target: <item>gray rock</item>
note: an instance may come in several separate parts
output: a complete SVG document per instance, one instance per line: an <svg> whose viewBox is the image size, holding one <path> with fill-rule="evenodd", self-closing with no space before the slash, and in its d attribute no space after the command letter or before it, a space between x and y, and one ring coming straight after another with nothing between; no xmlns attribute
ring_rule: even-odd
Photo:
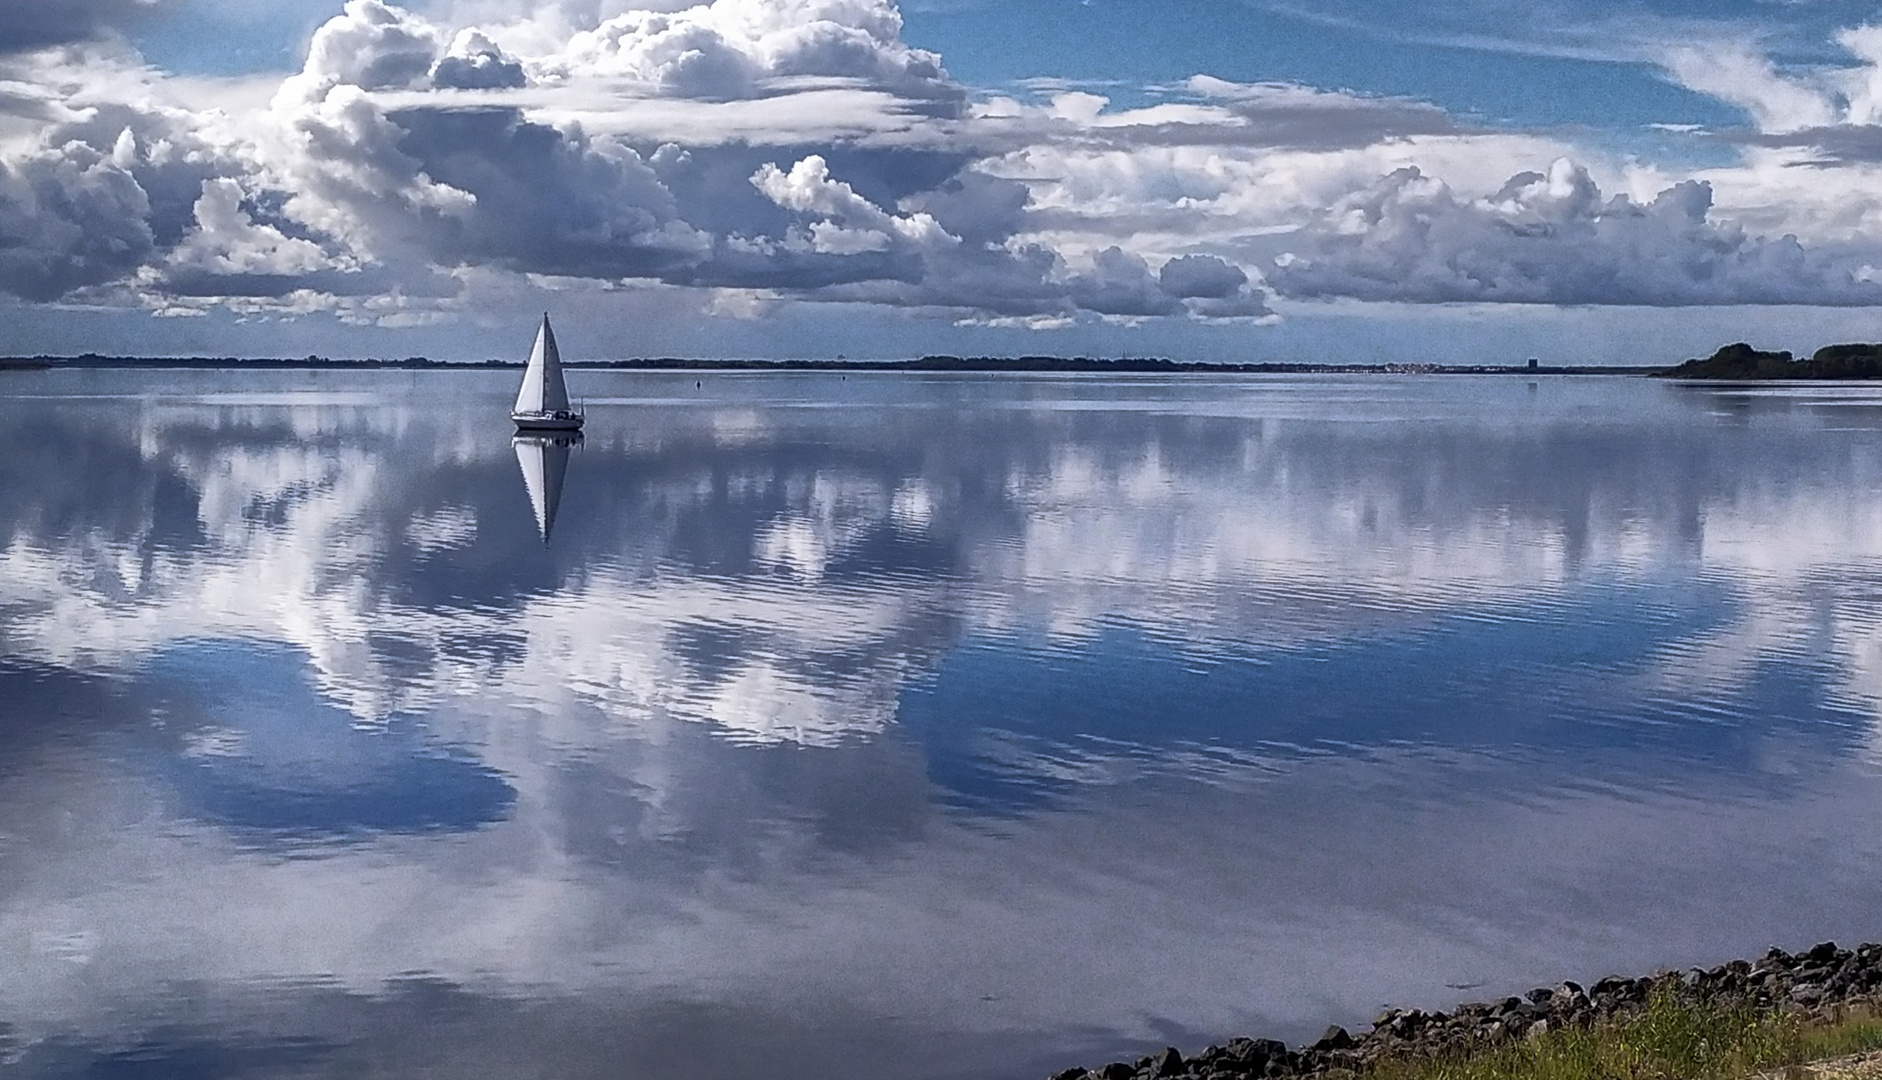
<svg viewBox="0 0 1882 1080"><path fill-rule="evenodd" d="M1153 1077L1163 1078L1179 1076L1186 1071L1183 1056L1175 1047L1168 1047L1160 1053L1152 1056L1151 1063Z"/></svg>
<svg viewBox="0 0 1882 1080"><path fill-rule="evenodd" d="M1321 1037L1312 1045L1312 1049L1318 1051L1330 1051L1351 1049L1357 1043L1343 1026L1334 1025L1328 1027Z"/></svg>

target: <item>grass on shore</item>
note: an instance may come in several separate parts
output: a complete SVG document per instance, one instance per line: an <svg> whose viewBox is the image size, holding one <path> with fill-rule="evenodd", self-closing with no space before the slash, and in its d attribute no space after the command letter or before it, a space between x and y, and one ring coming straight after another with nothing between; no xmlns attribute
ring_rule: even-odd
<svg viewBox="0 0 1882 1080"><path fill-rule="evenodd" d="M1882 1017L1872 1010L1842 1009L1830 1023L1806 1024L1801 1018L1742 1006L1700 1005L1678 1001L1671 993L1657 993L1640 1014L1584 1029L1565 1029L1457 1056L1383 1062L1367 1071L1368 1080L1733 1080L1882 1048Z"/></svg>

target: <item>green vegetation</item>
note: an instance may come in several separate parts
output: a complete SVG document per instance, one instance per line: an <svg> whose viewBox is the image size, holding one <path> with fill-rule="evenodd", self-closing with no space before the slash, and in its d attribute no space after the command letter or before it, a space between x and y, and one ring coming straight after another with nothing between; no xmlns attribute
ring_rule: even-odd
<svg viewBox="0 0 1882 1080"><path fill-rule="evenodd" d="M1835 1010L1827 1021L1808 1022L1798 1014L1681 1000L1668 990L1656 991L1643 1011L1583 1028L1567 1028L1471 1050L1421 1059L1392 1058L1378 1062L1364 1074L1377 1080L1735 1080L1771 1070L1882 1048L1882 1020L1872 1010L1848 1007Z"/></svg>
<svg viewBox="0 0 1882 1080"><path fill-rule="evenodd" d="M1882 378L1882 344L1845 344L1822 347L1809 360L1796 360L1789 351L1760 351L1743 342L1725 346L1708 358L1690 360L1659 375L1674 378L1741 380L1792 379L1845 380Z"/></svg>

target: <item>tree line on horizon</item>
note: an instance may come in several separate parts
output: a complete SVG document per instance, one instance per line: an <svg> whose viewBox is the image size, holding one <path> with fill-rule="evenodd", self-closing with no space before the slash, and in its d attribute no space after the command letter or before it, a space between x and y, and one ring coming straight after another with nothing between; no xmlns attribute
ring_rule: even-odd
<svg viewBox="0 0 1882 1080"><path fill-rule="evenodd" d="M1824 346L1807 359L1796 359L1789 350L1760 351L1743 341L1720 347L1711 357L1692 359L1658 374L1670 378L1741 380L1803 379L1818 380L1857 380L1882 378L1882 344L1853 343Z"/></svg>

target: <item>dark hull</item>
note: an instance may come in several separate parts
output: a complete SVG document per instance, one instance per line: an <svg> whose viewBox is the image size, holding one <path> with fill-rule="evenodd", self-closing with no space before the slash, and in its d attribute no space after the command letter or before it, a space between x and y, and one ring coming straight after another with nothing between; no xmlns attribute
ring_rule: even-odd
<svg viewBox="0 0 1882 1080"><path fill-rule="evenodd" d="M579 431L583 424L585 417L578 415L556 416L552 414L511 413L511 420L520 431Z"/></svg>

